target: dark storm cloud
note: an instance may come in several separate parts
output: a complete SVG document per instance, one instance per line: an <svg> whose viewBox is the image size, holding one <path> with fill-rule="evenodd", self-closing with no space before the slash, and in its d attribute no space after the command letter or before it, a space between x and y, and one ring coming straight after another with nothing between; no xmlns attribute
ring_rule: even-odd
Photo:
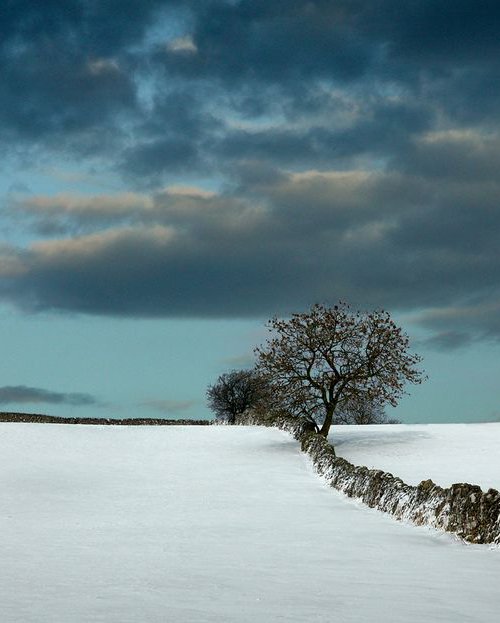
<svg viewBox="0 0 500 623"><path fill-rule="evenodd" d="M64 4L57 0L44 0L43 4L35 0L6 0L2 6L2 18L0 26L3 47L8 48L25 43L51 39L60 40L79 47L88 46L100 54L108 54L134 41L140 40L155 11L159 8L177 3L166 0L142 0L140 4L133 0L108 0L104 2L94 2L90 0L65 0Z"/></svg>
<svg viewBox="0 0 500 623"><path fill-rule="evenodd" d="M134 64L129 55L130 46L141 44L147 31L160 10L176 4L163 0L148 0L138 3L131 0L102 2L86 0L70 0L64 3L48 0L43 2L10 0L2 5L0 57L0 134L5 141L24 141L26 146L49 147L57 152L68 148L68 142L73 150L78 150L79 142L71 142L71 135L99 130L102 150L105 135L117 138L121 135L120 123L125 115L131 119L138 115L137 87L133 73ZM91 156L98 150L98 142L93 141Z"/></svg>
<svg viewBox="0 0 500 623"><path fill-rule="evenodd" d="M396 0L389 0L379 3L363 3L367 8L358 27L373 41L383 42L386 55L380 71L394 83L410 85L414 93L432 103L454 122L460 124L489 122L498 127L498 105L500 101L500 91L495 77L499 70L499 42L497 34L500 26L500 6L493 0L480 0L476 2L469 0L429 0L401 3Z"/></svg>
<svg viewBox="0 0 500 623"><path fill-rule="evenodd" d="M413 321L423 327L432 331L432 335L421 342L438 350L456 350L467 346L473 343L486 340L487 341L500 342L500 294L498 290L487 291L477 296L475 301L463 300L459 304L443 306L429 309L415 316Z"/></svg>
<svg viewBox="0 0 500 623"><path fill-rule="evenodd" d="M99 404L97 400L91 395L80 393L60 393L38 388L29 387L23 385L19 386L6 386L0 387L0 404L23 403L28 403L65 404L69 406L91 406Z"/></svg>
<svg viewBox="0 0 500 623"><path fill-rule="evenodd" d="M295 92L303 100L311 97L306 88L320 79L345 86L366 81L375 87L392 84L411 85L418 90L421 79L437 81L434 87L459 85L469 69L480 69L484 76L497 65L499 12L498 4L492 0L471 1L429 0L418 2L351 0L284 1L244 0L240 2L214 2L201 4L194 12L191 36L193 44L192 53L180 54L175 50L164 47L158 50L157 57L171 75L187 78L219 79L233 91L251 84L281 86L284 93ZM451 75L456 68L458 76Z"/></svg>
<svg viewBox="0 0 500 623"><path fill-rule="evenodd" d="M405 310L428 310L416 320L435 332L434 345L450 349L476 339L495 339L500 333L494 310L500 295L500 259L498 249L500 177L500 86L500 4L487 0L378 0L286 0L99 2L78 0L50 2L9 2L1 25L4 35L0 44L0 136L25 156L33 146L47 159L101 158L108 171L120 172L127 192L93 197L12 195L2 215L29 243L0 247L0 297L30 310L51 310L137 316L203 316L264 315L344 298L357 304ZM181 187L187 183L220 189L216 194Z"/></svg>
<svg viewBox="0 0 500 623"><path fill-rule="evenodd" d="M194 141L179 137L168 137L160 139L136 144L133 148L125 150L123 160L120 166L121 170L129 172L129 176L137 179L141 185L146 184L158 185L161 181L164 173L180 173L188 171L199 164L199 156Z"/></svg>
<svg viewBox="0 0 500 623"><path fill-rule="evenodd" d="M106 124L112 121L111 117L134 104L134 90L130 80L120 68L117 62L111 60L71 57L62 54L54 48L52 44L47 44L44 49L30 50L17 53L13 59L9 59L3 74L0 102L0 122L4 126L3 133L7 138L38 139L56 134L77 132L97 124Z"/></svg>
<svg viewBox="0 0 500 623"><path fill-rule="evenodd" d="M196 3L162 0L95 3L88 0L71 0L62 7L58 2L8 2L2 21L4 36L0 50L0 128L5 139L31 141L56 153L78 151L87 156L107 156L124 175L139 186L161 183L162 177L189 170L203 173L207 167L225 169L237 158L263 158L280 166L328 164L363 153L396 158L414 133L429 128L435 111L464 123L475 112L496 123L499 97L496 88L499 11L495 3L434 1L400 3L394 1L256 1ZM285 115L286 123L274 127L269 136L255 131L238 132L223 126L233 114L249 118ZM173 39L168 26L174 23L183 36ZM143 106L143 90L153 106ZM209 163L216 152L218 163ZM165 37L157 35L163 25Z"/></svg>
<svg viewBox="0 0 500 623"><path fill-rule="evenodd" d="M312 76L334 78L343 81L354 80L363 75L372 65L372 51L368 42L351 28L348 2L296 2L256 0L248 0L240 2L212 2L198 8L192 39L197 53L180 54L173 50L164 49L157 57L171 73L191 78L211 76L230 82L260 81L272 83L308 79Z"/></svg>
<svg viewBox="0 0 500 623"><path fill-rule="evenodd" d="M297 165L326 167L349 163L354 158L362 156L384 156L395 153L410 154L414 151L413 138L431 127L432 112L409 102L388 103L379 101L366 106L355 121L345 128L333 129L327 125L314 126L305 130L272 128L266 128L258 130L239 130L227 131L222 139L215 146L215 152L227 159L255 159L284 167Z"/></svg>
<svg viewBox="0 0 500 623"><path fill-rule="evenodd" d="M422 0L401 3L397 0L384 0L380 2L353 2L360 9L356 18L362 31L370 36L390 43L390 55L399 58L403 58L425 66L450 66L457 63L464 64L491 60L491 54L498 49L497 29L500 18L500 7L495 0Z"/></svg>
<svg viewBox="0 0 500 623"><path fill-rule="evenodd" d="M439 178L461 182L465 180L471 183L475 182L478 186L498 180L500 176L500 137L495 135L489 136L476 135L472 132L447 132L413 141L404 153L399 153L399 159L393 162L393 167L434 180Z"/></svg>
<svg viewBox="0 0 500 623"><path fill-rule="evenodd" d="M187 90L178 85L173 92L161 92L156 95L147 119L140 126L137 139L134 143L124 149L117 164L117 169L129 180L133 180L138 187L158 187L165 175L180 173L184 174L203 170L206 174L215 168L209 163L213 158L213 143L212 134L224 129L223 123L215 118L213 114L205 108L205 103L211 99L204 88Z"/></svg>
<svg viewBox="0 0 500 623"><path fill-rule="evenodd" d="M259 187L254 184L252 200L243 200L238 194L212 195L192 189L159 193L155 197L137 196L119 198L74 199L69 210L61 197L56 205L31 200L26 209L70 220L85 221L87 210L96 216L102 203L102 228L98 232L40 242L23 251L4 249L2 297L31 310L55 309L100 314L140 316L258 316L305 307L313 301L334 302L340 297L362 306L376 305L404 310L427 307L446 308L452 300L459 308L464 307L466 293L484 294L486 303L499 293L498 275L500 270L494 203L500 189L497 184L478 193L474 183L451 184L398 174L351 171L322 174L313 172L263 178ZM474 323L490 327L485 334L494 335L500 328L490 322L492 317L482 314ZM459 330L476 316L466 313L454 329ZM426 323L440 332L447 329L430 320Z"/></svg>

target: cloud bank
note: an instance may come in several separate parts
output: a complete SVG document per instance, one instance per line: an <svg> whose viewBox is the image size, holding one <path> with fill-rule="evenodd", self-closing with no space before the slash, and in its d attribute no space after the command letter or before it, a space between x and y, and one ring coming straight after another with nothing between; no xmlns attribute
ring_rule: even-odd
<svg viewBox="0 0 500 623"><path fill-rule="evenodd" d="M0 405L16 403L21 404L29 403L36 404L61 404L71 406L94 406L100 404L92 395L81 393L64 393L51 391L44 389L37 388L22 385L18 386L6 386L0 387Z"/></svg>
<svg viewBox="0 0 500 623"><path fill-rule="evenodd" d="M265 316L297 310L317 301L329 303L342 298L361 306L381 306L412 313L418 323L434 332L433 342L440 348L458 347L477 339L498 339L499 272L500 89L498 83L500 7L493 1L438 0L402 3L393 0L239 1L179 2L172 0L97 3L73 0L61 11L58 3L19 2L3 20L0 58L7 69L0 78L0 132L9 158L28 167L39 158L48 163L78 163L79 169L120 178L120 188L112 192L48 194L39 191L11 193L1 217L15 235L0 248L0 299L32 312L47 310L136 317L204 317ZM13 189L31 185L21 177L13 181Z"/></svg>

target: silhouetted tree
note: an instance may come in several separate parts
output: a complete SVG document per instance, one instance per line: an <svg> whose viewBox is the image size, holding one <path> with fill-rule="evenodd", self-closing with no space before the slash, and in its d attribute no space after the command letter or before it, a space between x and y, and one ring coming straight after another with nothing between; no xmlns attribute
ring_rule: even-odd
<svg viewBox="0 0 500 623"><path fill-rule="evenodd" d="M287 320L275 318L269 321L268 328L273 333L264 346L255 350L258 359L256 369L268 382L277 400L293 414L305 416L321 425L320 434L327 436L337 410L357 398L363 397L370 402L395 405L404 392L404 382L422 383L422 372L415 367L422 359L417 355L409 353L409 338L393 321L388 312L382 310L369 313L353 312L346 303L341 302L332 308L314 304L309 312L294 314Z"/></svg>
<svg viewBox="0 0 500 623"><path fill-rule="evenodd" d="M384 405L379 402L370 401L360 396L350 400L337 409L334 417L333 424L356 425L402 423L396 419L389 419L386 414L384 409Z"/></svg>
<svg viewBox="0 0 500 623"><path fill-rule="evenodd" d="M226 422L233 425L237 417L250 408L255 408L268 396L268 387L262 376L254 370L235 370L220 375L215 383L208 387L206 394L209 407L215 414L217 420Z"/></svg>

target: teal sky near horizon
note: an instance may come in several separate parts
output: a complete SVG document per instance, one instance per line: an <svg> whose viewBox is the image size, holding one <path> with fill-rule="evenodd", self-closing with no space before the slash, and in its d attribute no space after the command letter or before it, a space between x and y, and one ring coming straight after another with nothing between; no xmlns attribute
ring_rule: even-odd
<svg viewBox="0 0 500 623"><path fill-rule="evenodd" d="M203 3L175 0L44 1L20 0L7 6L0 19L0 133L4 157L0 166L0 410L72 416L206 418L205 390L223 371L251 365L253 348L264 342L266 319L344 300L361 309L387 308L410 336L430 379L410 392L389 415L408 423L500 421L500 206L500 92L498 84L500 5L489 0L424 0L420 2L323 0L212 0Z"/></svg>
<svg viewBox="0 0 500 623"><path fill-rule="evenodd" d="M40 404L25 402L2 406L2 410L44 413L68 417L152 417L209 419L213 416L206 405L204 393L207 386L215 381L218 375L231 369L251 365L253 347L263 341L266 335L264 322L252 320L215 321L169 320L159 319L146 321L42 316L37 318L4 312L0 332L4 353L0 366L0 374L5 386L25 385L29 387L46 388L65 394L78 392L89 393L96 399L96 404ZM426 350L422 366L430 377L422 386L408 386L408 393L396 408L388 407L387 414L406 423L457 422L487 422L500 420L497 397L498 361L498 347L484 344L472 352L468 349L451 354ZM478 376L479 369L487 372Z"/></svg>

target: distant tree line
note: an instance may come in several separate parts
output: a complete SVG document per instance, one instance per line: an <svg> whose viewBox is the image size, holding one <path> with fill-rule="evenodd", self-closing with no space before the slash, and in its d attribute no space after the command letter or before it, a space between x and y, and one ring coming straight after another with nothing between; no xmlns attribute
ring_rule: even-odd
<svg viewBox="0 0 500 623"><path fill-rule="evenodd" d="M159 418L126 418L122 419L114 418L71 417L13 412L0 412L0 422L27 423L73 424L80 425L102 425L125 426L154 425L160 426L175 425L207 425L211 423L207 420L177 419L178 420Z"/></svg>
<svg viewBox="0 0 500 623"><path fill-rule="evenodd" d="M255 349L256 363L252 370L233 370L221 375L207 390L208 403L218 421L234 424L238 417L250 409L262 414L282 412L311 421L322 435L327 436L332 424L381 424L399 422L387 417L384 409L387 404L395 406L404 393L405 382L420 384L425 377L417 366L422 358L409 352L409 338L384 310L364 313L352 311L346 303L341 302L331 308L315 304L308 312L295 314L287 319L272 318L267 325L271 335L264 345Z"/></svg>

